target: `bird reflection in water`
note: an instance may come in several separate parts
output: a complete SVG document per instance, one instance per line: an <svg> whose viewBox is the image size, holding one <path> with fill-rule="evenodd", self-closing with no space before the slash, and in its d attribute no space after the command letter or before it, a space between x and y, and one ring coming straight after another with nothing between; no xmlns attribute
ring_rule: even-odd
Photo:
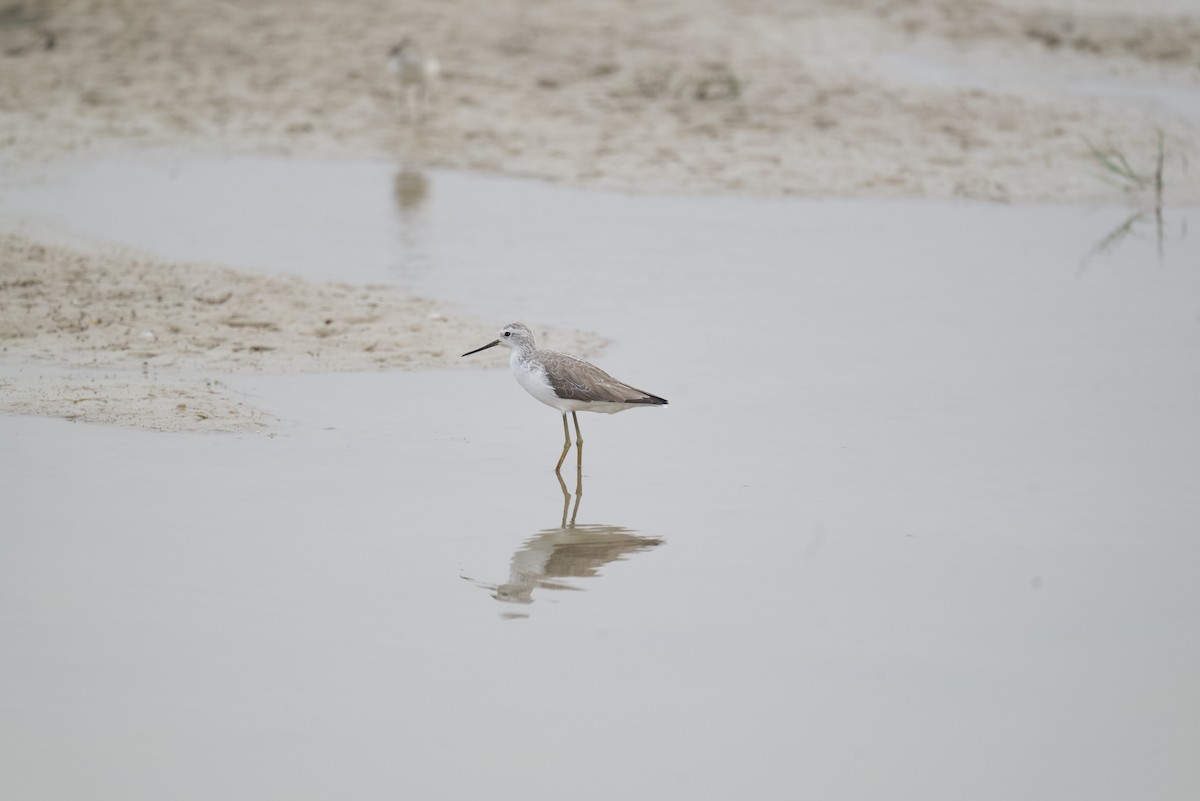
<svg viewBox="0 0 1200 801"><path fill-rule="evenodd" d="M406 277L410 278L428 269L431 264L430 253L427 242L429 225L427 208L431 192L431 181L416 161L402 162L393 178L392 191L395 207L399 217L398 238L399 251L397 263Z"/></svg>
<svg viewBox="0 0 1200 801"><path fill-rule="evenodd" d="M641 536L622 526L577 524L576 520L582 495L582 475L577 471L577 490L573 497L560 474L558 479L563 496L562 516L559 527L539 532L525 542L512 556L507 582L497 585L474 582L489 591L496 600L514 604L532 604L534 590L583 590L563 579L582 579L596 577L605 565L660 545L663 541L658 538ZM529 613L511 612L502 616L509 618L527 618Z"/></svg>
<svg viewBox="0 0 1200 801"><path fill-rule="evenodd" d="M407 164L400 167L393 180L393 197L401 216L410 216L419 211L426 200L429 192L429 181L422 171L417 167Z"/></svg>

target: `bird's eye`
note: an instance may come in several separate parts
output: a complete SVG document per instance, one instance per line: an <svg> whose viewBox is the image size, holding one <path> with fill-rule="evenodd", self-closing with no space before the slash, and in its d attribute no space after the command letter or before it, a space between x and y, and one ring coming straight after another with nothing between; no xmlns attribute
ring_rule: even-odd
<svg viewBox="0 0 1200 801"><path fill-rule="evenodd" d="M511 332L507 332L508 331L504 332L504 334L505 337L509 337L511 336Z"/></svg>

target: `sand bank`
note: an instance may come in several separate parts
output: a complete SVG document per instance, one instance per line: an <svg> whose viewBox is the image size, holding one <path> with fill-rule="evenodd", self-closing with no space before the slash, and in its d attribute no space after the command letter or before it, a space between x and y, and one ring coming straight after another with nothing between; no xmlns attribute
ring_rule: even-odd
<svg viewBox="0 0 1200 801"><path fill-rule="evenodd" d="M7 364L73 369L71 374L36 380L28 376L0 378L0 409L48 414L162 430L247 430L267 424L271 416L231 397L215 376L240 372L326 372L358 370L479 367L459 359L462 351L494 336L495 324L446 313L439 303L403 294L393 287L319 283L198 264L174 264L122 250L83 251L6 234L0 240L0 355ZM604 342L597 336L544 328L539 332L547 346L594 354ZM153 369L156 380L135 380Z"/></svg>

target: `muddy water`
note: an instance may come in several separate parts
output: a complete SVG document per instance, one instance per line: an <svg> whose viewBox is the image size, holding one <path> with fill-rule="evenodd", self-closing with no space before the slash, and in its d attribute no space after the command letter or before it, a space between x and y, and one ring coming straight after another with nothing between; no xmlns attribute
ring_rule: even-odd
<svg viewBox="0 0 1200 801"><path fill-rule="evenodd" d="M0 189L3 220L187 258L350 281L398 283L503 323L515 319L588 327L614 339L601 366L672 401L668 409L584 417L585 459L578 510L550 471L561 444L560 422L499 371L222 378L285 422L270 436L157 435L32 418L1 417L0 780L10 798L461 798L470 794L727 798L1186 798L1200 790L1194 757L1200 722L1197 564L1200 559L1200 246L1185 234L1190 211L1167 213L1160 256L1152 219L1096 252L1127 210L737 198L627 197L376 164L161 156L48 170Z"/></svg>

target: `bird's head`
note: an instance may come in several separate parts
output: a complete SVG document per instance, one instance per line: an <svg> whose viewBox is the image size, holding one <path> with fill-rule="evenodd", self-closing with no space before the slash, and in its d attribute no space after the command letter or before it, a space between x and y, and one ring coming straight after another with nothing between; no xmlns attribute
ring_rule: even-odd
<svg viewBox="0 0 1200 801"><path fill-rule="evenodd" d="M534 348L534 336L528 327L521 323L511 323L502 329L498 338L487 344L476 349L463 354L465 356L499 345L511 348Z"/></svg>

